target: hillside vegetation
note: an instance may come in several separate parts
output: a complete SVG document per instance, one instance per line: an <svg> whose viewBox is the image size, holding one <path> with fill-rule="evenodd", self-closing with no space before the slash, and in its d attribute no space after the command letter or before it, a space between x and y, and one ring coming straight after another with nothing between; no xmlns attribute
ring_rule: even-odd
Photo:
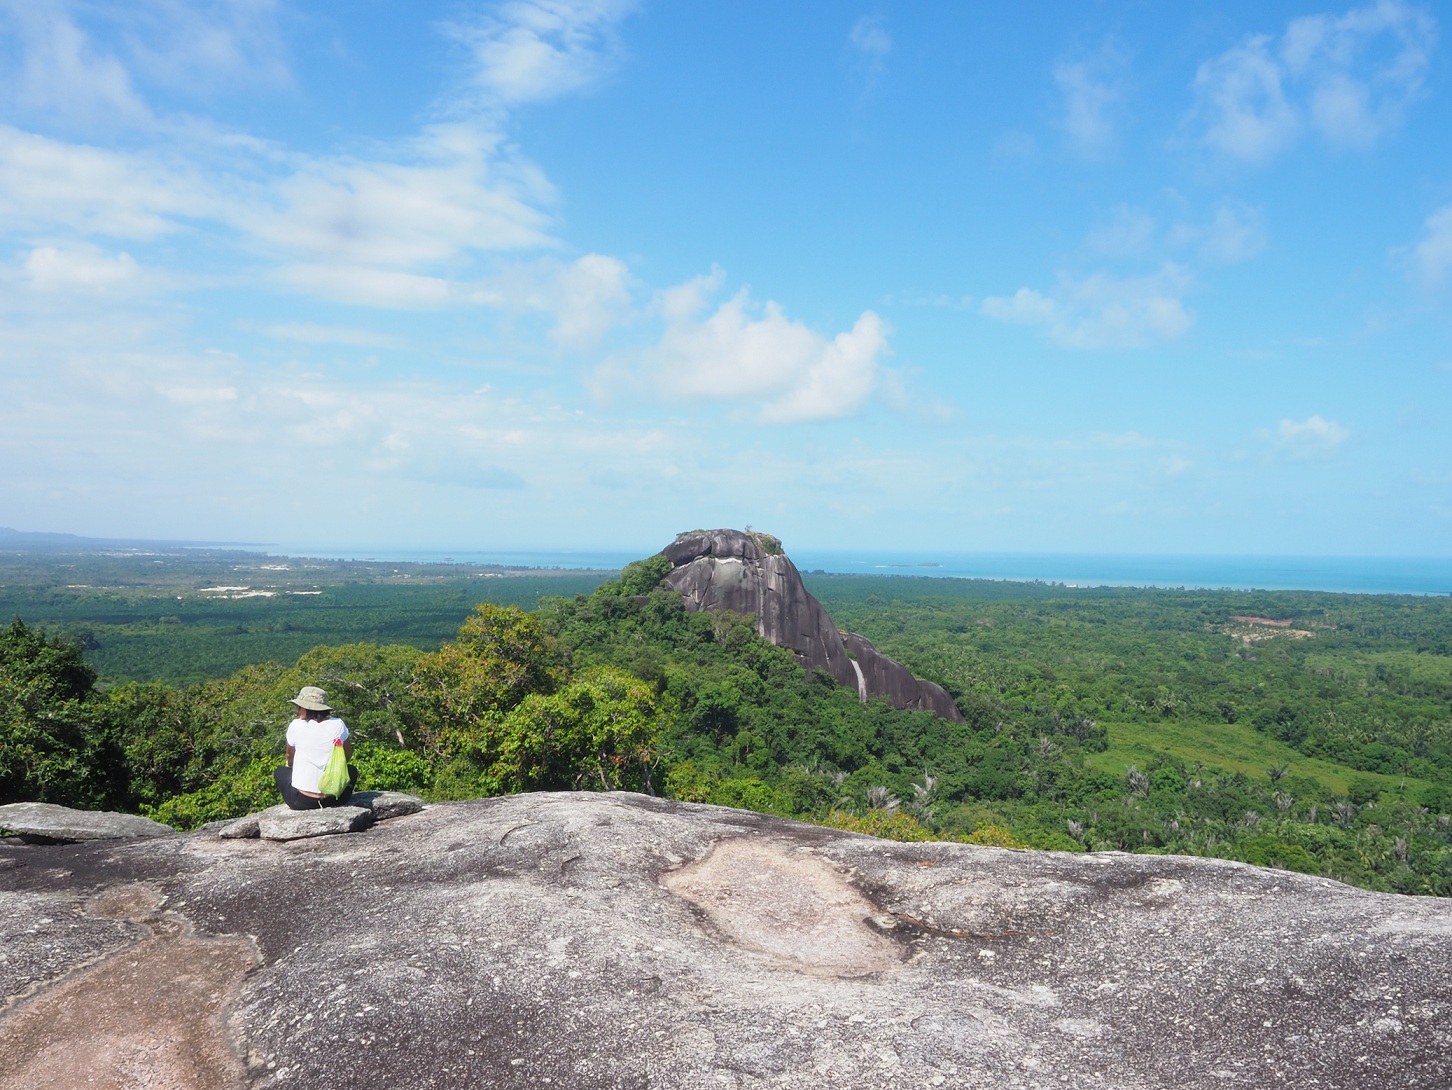
<svg viewBox="0 0 1452 1090"><path fill-rule="evenodd" d="M859 701L827 676L807 676L788 653L756 637L751 616L689 613L658 583L669 562L651 557L583 595L547 597L534 609L483 602L450 640L433 646L350 641L180 687L143 676L102 687L80 644L17 622L0 635L0 802L24 798L137 810L184 827L270 805L290 696L303 684L321 684L354 730L363 785L414 791L439 799L542 788L627 788L793 816L909 839L948 837L1019 847L1205 854L1327 875L1379 890L1452 895L1452 602L1442 598L1073 588L943 579L807 576L835 620L952 693L965 723Z"/></svg>

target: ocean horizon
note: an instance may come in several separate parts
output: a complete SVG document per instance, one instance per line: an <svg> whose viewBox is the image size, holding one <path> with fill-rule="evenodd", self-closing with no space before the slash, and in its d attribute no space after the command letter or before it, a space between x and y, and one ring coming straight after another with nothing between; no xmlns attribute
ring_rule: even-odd
<svg viewBox="0 0 1452 1090"><path fill-rule="evenodd" d="M898 550L829 550L805 548L788 551L795 565L805 573L962 578L1059 584L1081 587L1105 586L1214 589L1302 590L1353 593L1428 595L1452 595L1452 557L1393 557L965 552ZM272 556L386 562L442 563L550 570L617 570L632 561L652 554L655 550L438 550L270 545L255 548Z"/></svg>

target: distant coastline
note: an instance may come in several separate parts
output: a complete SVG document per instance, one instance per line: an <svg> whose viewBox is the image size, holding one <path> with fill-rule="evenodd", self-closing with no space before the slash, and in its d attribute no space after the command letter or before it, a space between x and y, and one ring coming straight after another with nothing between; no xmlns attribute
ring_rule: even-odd
<svg viewBox="0 0 1452 1090"><path fill-rule="evenodd" d="M1298 590L1364 594L1452 595L1452 557L1399 557L963 552L791 548L787 550L801 572L909 578L972 578L1011 582L1040 582L1075 587L1141 587L1250 590ZM451 550L278 543L240 543L87 538L69 534L31 533L0 527L0 551L41 552L223 550L267 556L375 562L476 565L512 569L613 572L656 551L650 545L634 550L457 549Z"/></svg>
<svg viewBox="0 0 1452 1090"><path fill-rule="evenodd" d="M1016 582L1042 582L1084 587L1105 586L1217 589L1305 590L1346 593L1452 595L1452 558L1241 556L1134 554L966 553L790 548L786 550L803 573L873 575L906 578L975 578ZM636 551L436 550L324 548L280 545L267 548L271 554L318 558L430 563L444 562L549 569L616 570L657 550L646 547Z"/></svg>

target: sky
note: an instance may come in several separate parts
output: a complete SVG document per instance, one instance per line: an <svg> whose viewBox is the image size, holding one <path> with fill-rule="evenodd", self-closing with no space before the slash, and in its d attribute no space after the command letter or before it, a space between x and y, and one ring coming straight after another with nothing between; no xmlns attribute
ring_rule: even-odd
<svg viewBox="0 0 1452 1090"><path fill-rule="evenodd" d="M750 525L800 547L981 551L1452 556L1452 8L1400 0L1359 3L952 2L520 0L502 3L267 0L0 0L0 525L29 531L364 548L655 550L687 528Z"/></svg>

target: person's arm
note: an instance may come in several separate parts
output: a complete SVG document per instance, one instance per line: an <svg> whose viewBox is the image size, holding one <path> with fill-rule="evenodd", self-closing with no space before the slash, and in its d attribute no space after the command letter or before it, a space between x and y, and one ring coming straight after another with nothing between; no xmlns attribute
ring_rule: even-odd
<svg viewBox="0 0 1452 1090"><path fill-rule="evenodd" d="M353 756L353 744L351 740L344 740L343 745L345 755L345 759L351 761Z"/></svg>
<svg viewBox="0 0 1452 1090"><path fill-rule="evenodd" d="M286 753L285 764L290 768L293 764L296 750L294 745L288 744L286 748Z"/></svg>

